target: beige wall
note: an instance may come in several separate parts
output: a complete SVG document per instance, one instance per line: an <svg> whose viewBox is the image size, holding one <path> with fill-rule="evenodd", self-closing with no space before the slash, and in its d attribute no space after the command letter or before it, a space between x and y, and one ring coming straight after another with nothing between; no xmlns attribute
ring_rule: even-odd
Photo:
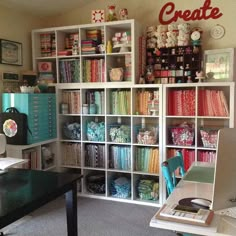
<svg viewBox="0 0 236 236"><path fill-rule="evenodd" d="M81 8L76 8L73 10L64 14L59 15L56 17L49 17L43 20L38 17L23 13L17 12L16 10L0 7L0 38L7 39L14 41L22 42L23 46L23 66L13 66L0 64L0 72L5 71L16 71L20 72L26 70L32 69L31 56L31 30L34 29L48 27L81 24L86 24L91 22L91 9L106 9L110 2L110 0L96 0L94 1L86 1L89 3ZM236 9L236 0L230 0L224 1L220 0L211 0L211 6L215 7L219 7L224 16L216 20L205 20L190 22L192 27L199 26L204 30L203 39L203 45L204 49L236 47L236 31L234 15L234 9ZM158 18L160 8L166 3L171 1L167 0L149 0L145 1L141 0L131 0L127 1L123 0L111 1L116 4L118 10L125 7L128 9L129 17L137 20L143 28L144 33L146 26L155 25L159 25ZM197 0L193 1L181 0L171 0L176 4L176 9L180 10L189 9L193 10L202 6L205 0ZM220 24L225 27L226 33L222 39L216 40L209 38L209 31L214 24Z"/></svg>
<svg viewBox="0 0 236 236"><path fill-rule="evenodd" d="M23 53L23 66L16 66L10 65L0 64L0 95L3 91L2 72L12 72L17 73L21 76L22 71L31 70L32 68L31 35L31 29L36 28L43 27L44 23L41 19L22 13L9 9L0 6L0 38L18 42L22 43ZM9 88L16 87L11 83L4 84L5 88ZM1 109L1 95L0 97L0 111Z"/></svg>
<svg viewBox="0 0 236 236"><path fill-rule="evenodd" d="M234 11L236 8L236 0L229 0L225 1L221 0L211 0L211 6L220 8L220 9L223 14L221 18L214 20L205 20L190 22L193 27L197 26L202 28L204 30L203 39L203 45L204 49L222 48L231 47L236 47L236 26L235 28L236 21L234 15ZM178 10L190 9L192 10L201 7L206 0L171 0L145 0L147 1L139 0L117 0L112 2L116 3L117 9L123 8L127 8L129 13L129 18L137 19L144 28L151 25L159 25L158 18L160 9L165 3L170 2L174 2ZM47 24L47 27L52 26L59 26L81 24L91 23L91 9L106 9L111 1L105 0L96 0L91 3L90 0L87 5L81 8L74 9L74 10L69 12L50 19ZM224 26L226 31L225 37L221 39L217 40L211 39L209 36L209 31L215 24L220 24Z"/></svg>
<svg viewBox="0 0 236 236"><path fill-rule="evenodd" d="M20 73L21 71L28 70L32 68L31 51L31 29L36 28L43 27L44 23L41 19L22 13L18 12L14 10L1 7L0 10L0 38L3 39L20 42L22 43L23 51L23 66L16 66L6 65L0 64L0 72L7 71L12 71Z"/></svg>

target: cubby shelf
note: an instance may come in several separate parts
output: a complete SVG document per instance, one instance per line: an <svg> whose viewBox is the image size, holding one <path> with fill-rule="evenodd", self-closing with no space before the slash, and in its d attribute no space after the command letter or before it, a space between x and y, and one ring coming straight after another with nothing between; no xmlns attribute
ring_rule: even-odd
<svg viewBox="0 0 236 236"><path fill-rule="evenodd" d="M166 190L160 167L162 162L167 159L170 151L180 149L187 153L191 152L195 161L200 159L200 152L210 151L215 152L216 148L204 147L199 136L200 127L234 127L234 82L188 83L162 84L137 84L139 67L138 60L138 41L140 34L138 24L133 20L119 21L93 24L69 26L35 30L32 32L33 48L33 60L34 70L38 71L38 62L52 62L54 80L52 84L56 87L57 103L57 122L58 146L57 155L59 168L63 170L80 172L84 177L81 181L79 194L83 196L148 205L161 206L166 198ZM91 54L84 54L86 50L82 50L82 40L87 40L87 33L87 31L101 32L102 37L101 41L104 45L118 33L126 32L131 38L129 52L117 52L117 47L112 53L104 51L96 53L91 50ZM199 94L204 90L222 90L229 110L228 114L224 116L207 115L199 113L199 106L202 102ZM184 122L192 123L194 132L193 142L191 146L173 144L168 128ZM175 108L171 113L168 109L170 105L171 93L177 91L188 91L196 99L191 103L192 113L176 113ZM55 56L53 51L51 56L41 56L40 37L41 33L55 34ZM65 41L68 35L78 35L79 46L78 55L59 55L65 48ZM78 61L77 73L72 74L72 80L62 79L61 64L62 60ZM111 81L109 74L111 68L123 68L123 79L117 82ZM192 71L190 76L195 77L195 66L190 61L200 63L200 56L195 59L186 59ZM129 193L117 194L115 184L123 183ZM69 123L75 132L70 133L71 137L64 133ZM143 184L152 189L145 195L141 190ZM92 72L92 67L104 69L97 74ZM186 109L186 103L181 108ZM169 57L176 57L170 53Z"/></svg>

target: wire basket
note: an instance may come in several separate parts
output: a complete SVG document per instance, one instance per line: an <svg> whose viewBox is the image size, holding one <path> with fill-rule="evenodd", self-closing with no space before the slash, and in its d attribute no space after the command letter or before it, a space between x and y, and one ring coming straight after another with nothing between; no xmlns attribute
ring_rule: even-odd
<svg viewBox="0 0 236 236"><path fill-rule="evenodd" d="M215 148L217 147L218 133L218 129L201 129L200 132L202 142L204 147L211 148Z"/></svg>

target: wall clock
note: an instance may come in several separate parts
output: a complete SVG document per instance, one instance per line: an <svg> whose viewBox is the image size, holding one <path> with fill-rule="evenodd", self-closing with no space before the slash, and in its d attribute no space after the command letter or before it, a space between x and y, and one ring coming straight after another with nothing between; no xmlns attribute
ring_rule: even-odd
<svg viewBox="0 0 236 236"><path fill-rule="evenodd" d="M216 24L218 25L213 26L211 30L210 29L210 34L213 39L219 39L223 37L225 33L225 30L223 26Z"/></svg>
<svg viewBox="0 0 236 236"><path fill-rule="evenodd" d="M192 32L191 35L191 39L195 41L195 40L199 40L201 36L200 32L196 30Z"/></svg>

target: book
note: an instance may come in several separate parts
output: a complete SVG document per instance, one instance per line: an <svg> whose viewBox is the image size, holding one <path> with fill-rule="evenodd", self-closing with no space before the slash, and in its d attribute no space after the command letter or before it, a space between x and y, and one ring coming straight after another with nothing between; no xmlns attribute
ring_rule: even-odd
<svg viewBox="0 0 236 236"><path fill-rule="evenodd" d="M164 204L162 208L160 209L156 215L157 220L158 219L165 220L182 223L192 224L197 225L206 226L210 224L213 218L214 214L215 213L211 210L199 208L195 208L191 206L185 206L176 204L172 204L170 205Z"/></svg>
<svg viewBox="0 0 236 236"><path fill-rule="evenodd" d="M4 172L7 169L16 165L25 163L26 161L26 160L18 158L4 157L2 158L0 158L0 173Z"/></svg>

